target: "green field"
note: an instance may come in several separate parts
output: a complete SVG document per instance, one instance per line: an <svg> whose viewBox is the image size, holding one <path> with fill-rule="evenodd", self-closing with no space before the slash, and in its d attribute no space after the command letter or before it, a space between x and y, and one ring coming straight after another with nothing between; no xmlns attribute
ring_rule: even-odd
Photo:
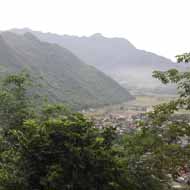
<svg viewBox="0 0 190 190"><path fill-rule="evenodd" d="M153 106L164 103L168 102L176 97L172 96L135 96L137 97L133 100L128 102L125 102L121 104L106 106L99 108L95 109L87 110L87 115L94 116L99 116L103 115L107 113L108 114L112 113L113 114L122 114L126 113L135 114L150 111L152 110Z"/></svg>
<svg viewBox="0 0 190 190"><path fill-rule="evenodd" d="M175 96L136 96L136 99L128 102L124 104L129 105L141 106L145 106L149 107L157 105L163 103L165 103L175 98Z"/></svg>

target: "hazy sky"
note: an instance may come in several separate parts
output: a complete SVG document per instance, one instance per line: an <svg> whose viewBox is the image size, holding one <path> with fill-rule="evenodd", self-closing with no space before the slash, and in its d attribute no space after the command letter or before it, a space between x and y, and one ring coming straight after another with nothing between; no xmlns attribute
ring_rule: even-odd
<svg viewBox="0 0 190 190"><path fill-rule="evenodd" d="M158 54L173 58L176 54L185 52L190 50L190 0L0 0L0 30L4 30L16 27L17 28L29 27L34 30L40 30L46 32L52 32L62 34L85 35L89 36L97 32L109 37L122 37L126 38L134 44L138 48L154 52Z"/></svg>

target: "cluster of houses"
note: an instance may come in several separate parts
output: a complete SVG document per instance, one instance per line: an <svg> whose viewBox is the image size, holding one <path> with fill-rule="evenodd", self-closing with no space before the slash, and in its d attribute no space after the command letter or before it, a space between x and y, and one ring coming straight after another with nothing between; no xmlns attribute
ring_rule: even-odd
<svg viewBox="0 0 190 190"><path fill-rule="evenodd" d="M138 121L143 120L145 117L145 113L151 111L151 108L146 106L126 105L128 106L122 105L121 105L117 107L106 107L106 109L101 109L99 110L91 108L87 110L83 110L82 113L88 116L92 121L97 128L112 127L116 128L119 134L131 132L138 129Z"/></svg>
<svg viewBox="0 0 190 190"><path fill-rule="evenodd" d="M137 122L143 119L144 115L145 114L140 113L136 114L128 112L122 114L120 113L106 113L102 115L97 116L92 116L91 119L93 122L95 126L95 127L99 128L108 127L112 126L112 127L116 128L119 134L131 132L137 129L138 127Z"/></svg>

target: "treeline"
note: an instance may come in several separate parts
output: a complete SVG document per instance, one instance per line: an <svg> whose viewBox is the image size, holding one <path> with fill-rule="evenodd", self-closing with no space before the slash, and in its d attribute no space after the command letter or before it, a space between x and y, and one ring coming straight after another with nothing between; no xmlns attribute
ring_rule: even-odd
<svg viewBox="0 0 190 190"><path fill-rule="evenodd" d="M172 70L165 72L155 72L154 76L159 79L164 83L172 82L177 84L179 88L179 98L170 102L155 107L153 111L147 114L147 119L143 121L139 122L139 130L129 134L118 135L113 127L101 129L95 128L92 122L79 113L74 113L60 104L52 105L35 94L35 85L30 75L24 72L8 75L1 80L0 91L0 190L151 190L172 189L172 181L177 179L182 168L189 168L190 160L190 147L189 143L190 129L189 123L184 120L175 119L172 115L182 109L189 111L190 107L190 72L185 72L181 73L176 70ZM179 61L184 61L182 55ZM184 138L189 140L184 142Z"/></svg>

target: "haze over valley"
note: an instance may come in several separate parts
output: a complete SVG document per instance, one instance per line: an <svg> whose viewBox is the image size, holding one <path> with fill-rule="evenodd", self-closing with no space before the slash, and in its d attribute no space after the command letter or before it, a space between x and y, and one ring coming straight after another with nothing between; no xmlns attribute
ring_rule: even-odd
<svg viewBox="0 0 190 190"><path fill-rule="evenodd" d="M143 88L144 94L172 94L176 92L175 86L168 86L166 87L158 81L152 77L152 72L155 70L160 70L165 71L172 68L176 68L184 70L183 66L180 65L173 62L169 59L147 51L137 49L131 42L124 38L108 38L99 33L93 35L89 37L80 37L69 35L61 35L50 33L44 33L36 31L32 31L31 29L13 29L12 32L19 34L23 34L29 32L36 36L39 39L46 42L59 44L61 46L69 50L78 57L85 63L93 66L111 77L123 86L132 92L136 94L141 93Z"/></svg>

